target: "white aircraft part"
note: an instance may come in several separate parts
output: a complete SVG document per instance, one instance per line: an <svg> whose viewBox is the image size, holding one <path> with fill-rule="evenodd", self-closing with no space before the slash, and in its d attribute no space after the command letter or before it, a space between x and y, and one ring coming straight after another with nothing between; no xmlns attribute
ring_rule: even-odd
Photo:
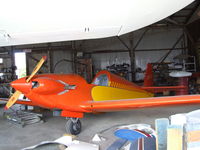
<svg viewBox="0 0 200 150"><path fill-rule="evenodd" d="M64 150L99 150L99 146L95 144L88 143L76 140L75 139L74 141L72 136L63 136L59 138L54 141L44 141L36 145L21 149L24 150L32 150L39 147L40 146L42 146L50 144L58 144L65 145L67 148Z"/></svg>
<svg viewBox="0 0 200 150"><path fill-rule="evenodd" d="M188 77L192 75L192 73L191 72L181 71L174 71L169 74L170 77Z"/></svg>
<svg viewBox="0 0 200 150"><path fill-rule="evenodd" d="M136 30L156 22L178 11L195 0L177 0L179 1L171 0L58 0L0 0L0 46L5 46L38 43L62 41L66 41L88 39L105 38L103 37L117 36Z"/></svg>

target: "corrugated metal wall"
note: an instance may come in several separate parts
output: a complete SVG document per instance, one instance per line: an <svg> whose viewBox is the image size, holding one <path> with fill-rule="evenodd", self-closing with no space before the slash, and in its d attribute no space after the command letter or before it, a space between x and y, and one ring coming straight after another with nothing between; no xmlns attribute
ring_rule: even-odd
<svg viewBox="0 0 200 150"><path fill-rule="evenodd" d="M136 49L135 54L135 60L136 68L142 68L142 70L145 70L146 66L147 63L152 62L156 62L158 61L164 56L168 53L169 50L156 50L159 49L170 49L181 35L184 33L181 29L150 29L144 37ZM95 69L105 69L107 65L108 66L114 64L121 64L126 63L130 64L130 60L129 53L127 52L116 52L114 53L98 53L92 54L92 58L94 65ZM124 49L126 50L120 42L115 40L111 40L110 43L110 48L106 42L106 48L102 48L102 47L105 43L102 41L101 48L99 49L115 49L119 50L120 49ZM167 62L172 61L174 57L182 53L182 49L177 49L179 50L173 50L166 59ZM134 33L134 43L136 44L140 36L143 31L141 30L139 31ZM175 47L180 48L184 47L183 46L183 41L182 41ZM127 38L124 38L127 45L129 44ZM93 47L89 45L88 49ZM94 50L98 50L97 46ZM98 44L93 44L98 46ZM146 49L150 49L149 51Z"/></svg>

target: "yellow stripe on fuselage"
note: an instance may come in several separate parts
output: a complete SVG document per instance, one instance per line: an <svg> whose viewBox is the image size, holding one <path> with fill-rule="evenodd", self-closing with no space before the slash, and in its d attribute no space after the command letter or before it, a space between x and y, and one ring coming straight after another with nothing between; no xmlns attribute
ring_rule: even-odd
<svg viewBox="0 0 200 150"><path fill-rule="evenodd" d="M100 101L113 100L126 99L143 98L149 97L153 97L153 94L145 91L132 91L118 88L102 86L95 86L94 88L93 86L92 93L91 92L92 96L92 97L94 101Z"/></svg>

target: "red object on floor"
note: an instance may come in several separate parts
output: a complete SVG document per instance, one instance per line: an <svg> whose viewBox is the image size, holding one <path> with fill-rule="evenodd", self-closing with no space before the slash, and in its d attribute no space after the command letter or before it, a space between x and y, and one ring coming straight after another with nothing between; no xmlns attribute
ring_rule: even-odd
<svg viewBox="0 0 200 150"><path fill-rule="evenodd" d="M176 95L187 95L188 93L188 77L182 77L180 78L179 79L179 86L185 86L185 88L182 88L176 91Z"/></svg>

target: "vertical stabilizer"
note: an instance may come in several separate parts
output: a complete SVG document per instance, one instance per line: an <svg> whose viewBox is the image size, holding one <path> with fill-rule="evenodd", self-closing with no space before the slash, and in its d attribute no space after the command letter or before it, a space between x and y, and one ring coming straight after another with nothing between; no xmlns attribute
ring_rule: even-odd
<svg viewBox="0 0 200 150"><path fill-rule="evenodd" d="M149 86L153 86L153 68L151 63L148 63L147 66L144 79L144 85L145 87Z"/></svg>

